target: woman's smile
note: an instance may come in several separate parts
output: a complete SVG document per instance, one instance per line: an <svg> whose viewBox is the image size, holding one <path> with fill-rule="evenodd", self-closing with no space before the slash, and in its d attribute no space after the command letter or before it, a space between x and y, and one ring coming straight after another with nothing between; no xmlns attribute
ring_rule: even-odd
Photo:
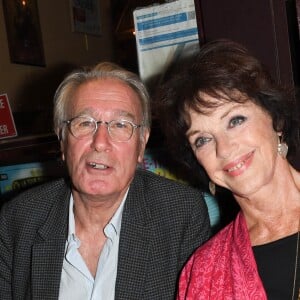
<svg viewBox="0 0 300 300"><path fill-rule="evenodd" d="M248 153L237 160L226 165L223 169L225 172L231 176L238 176L244 172L250 165L253 159L254 155L254 151L253 151L249 153Z"/></svg>

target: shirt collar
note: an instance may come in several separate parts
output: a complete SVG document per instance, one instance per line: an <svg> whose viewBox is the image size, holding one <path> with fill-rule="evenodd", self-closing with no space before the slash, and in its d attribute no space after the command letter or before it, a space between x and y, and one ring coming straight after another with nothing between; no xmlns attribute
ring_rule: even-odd
<svg viewBox="0 0 300 300"><path fill-rule="evenodd" d="M117 210L114 214L110 221L105 227L106 227L110 224L113 227L116 234L119 235L121 228L122 215L123 213L125 201L127 197L129 188L127 190L124 196L120 205ZM73 209L74 203L73 195L71 194L70 198L69 209L69 220L68 237L68 241L75 238L75 222L74 213Z"/></svg>

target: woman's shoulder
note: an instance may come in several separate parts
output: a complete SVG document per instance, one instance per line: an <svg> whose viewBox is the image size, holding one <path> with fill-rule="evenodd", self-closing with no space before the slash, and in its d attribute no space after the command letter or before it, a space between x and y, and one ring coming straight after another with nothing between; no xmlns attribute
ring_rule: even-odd
<svg viewBox="0 0 300 300"><path fill-rule="evenodd" d="M206 256L210 258L214 257L213 256L217 257L223 252L226 245L232 238L234 233L233 234L234 221L230 223L214 235L205 243L196 250L193 255L194 259L198 259L203 260Z"/></svg>

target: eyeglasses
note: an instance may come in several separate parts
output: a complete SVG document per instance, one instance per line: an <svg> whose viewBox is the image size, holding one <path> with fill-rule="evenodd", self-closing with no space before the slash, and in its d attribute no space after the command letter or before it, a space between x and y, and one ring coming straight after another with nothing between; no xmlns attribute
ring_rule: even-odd
<svg viewBox="0 0 300 300"><path fill-rule="evenodd" d="M139 128L143 125L137 125L130 121L126 120L113 120L109 122L101 121L97 121L90 117L86 116L78 116L68 120L62 122L67 124L68 128L73 136L79 139L91 136L93 136L97 130L99 125L104 124L106 125L109 135L113 141L122 142L128 141L132 137L133 133L136 128Z"/></svg>

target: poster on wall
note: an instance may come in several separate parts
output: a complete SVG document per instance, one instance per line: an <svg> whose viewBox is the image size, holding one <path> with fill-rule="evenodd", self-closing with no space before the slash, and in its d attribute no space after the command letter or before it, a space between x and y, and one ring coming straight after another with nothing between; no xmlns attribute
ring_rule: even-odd
<svg viewBox="0 0 300 300"><path fill-rule="evenodd" d="M37 0L25 0L21 1L3 0L3 6L6 28L9 50L11 62L15 63L32 65L45 66L45 61L44 52L37 5Z"/></svg>
<svg viewBox="0 0 300 300"><path fill-rule="evenodd" d="M17 136L17 132L14 121L9 102L7 94L4 94L0 95L0 139Z"/></svg>
<svg viewBox="0 0 300 300"><path fill-rule="evenodd" d="M76 32L94 35L101 35L100 9L100 0L70 0L71 11L72 31Z"/></svg>
<svg viewBox="0 0 300 300"><path fill-rule="evenodd" d="M163 77L166 70L172 62L176 61L185 56L194 53L198 51L200 42L199 40L197 23L194 0L187 0L183 1L176 1L159 5L154 5L136 9L133 13L137 48L139 71L141 78L146 84L154 78L159 81L159 77Z"/></svg>

